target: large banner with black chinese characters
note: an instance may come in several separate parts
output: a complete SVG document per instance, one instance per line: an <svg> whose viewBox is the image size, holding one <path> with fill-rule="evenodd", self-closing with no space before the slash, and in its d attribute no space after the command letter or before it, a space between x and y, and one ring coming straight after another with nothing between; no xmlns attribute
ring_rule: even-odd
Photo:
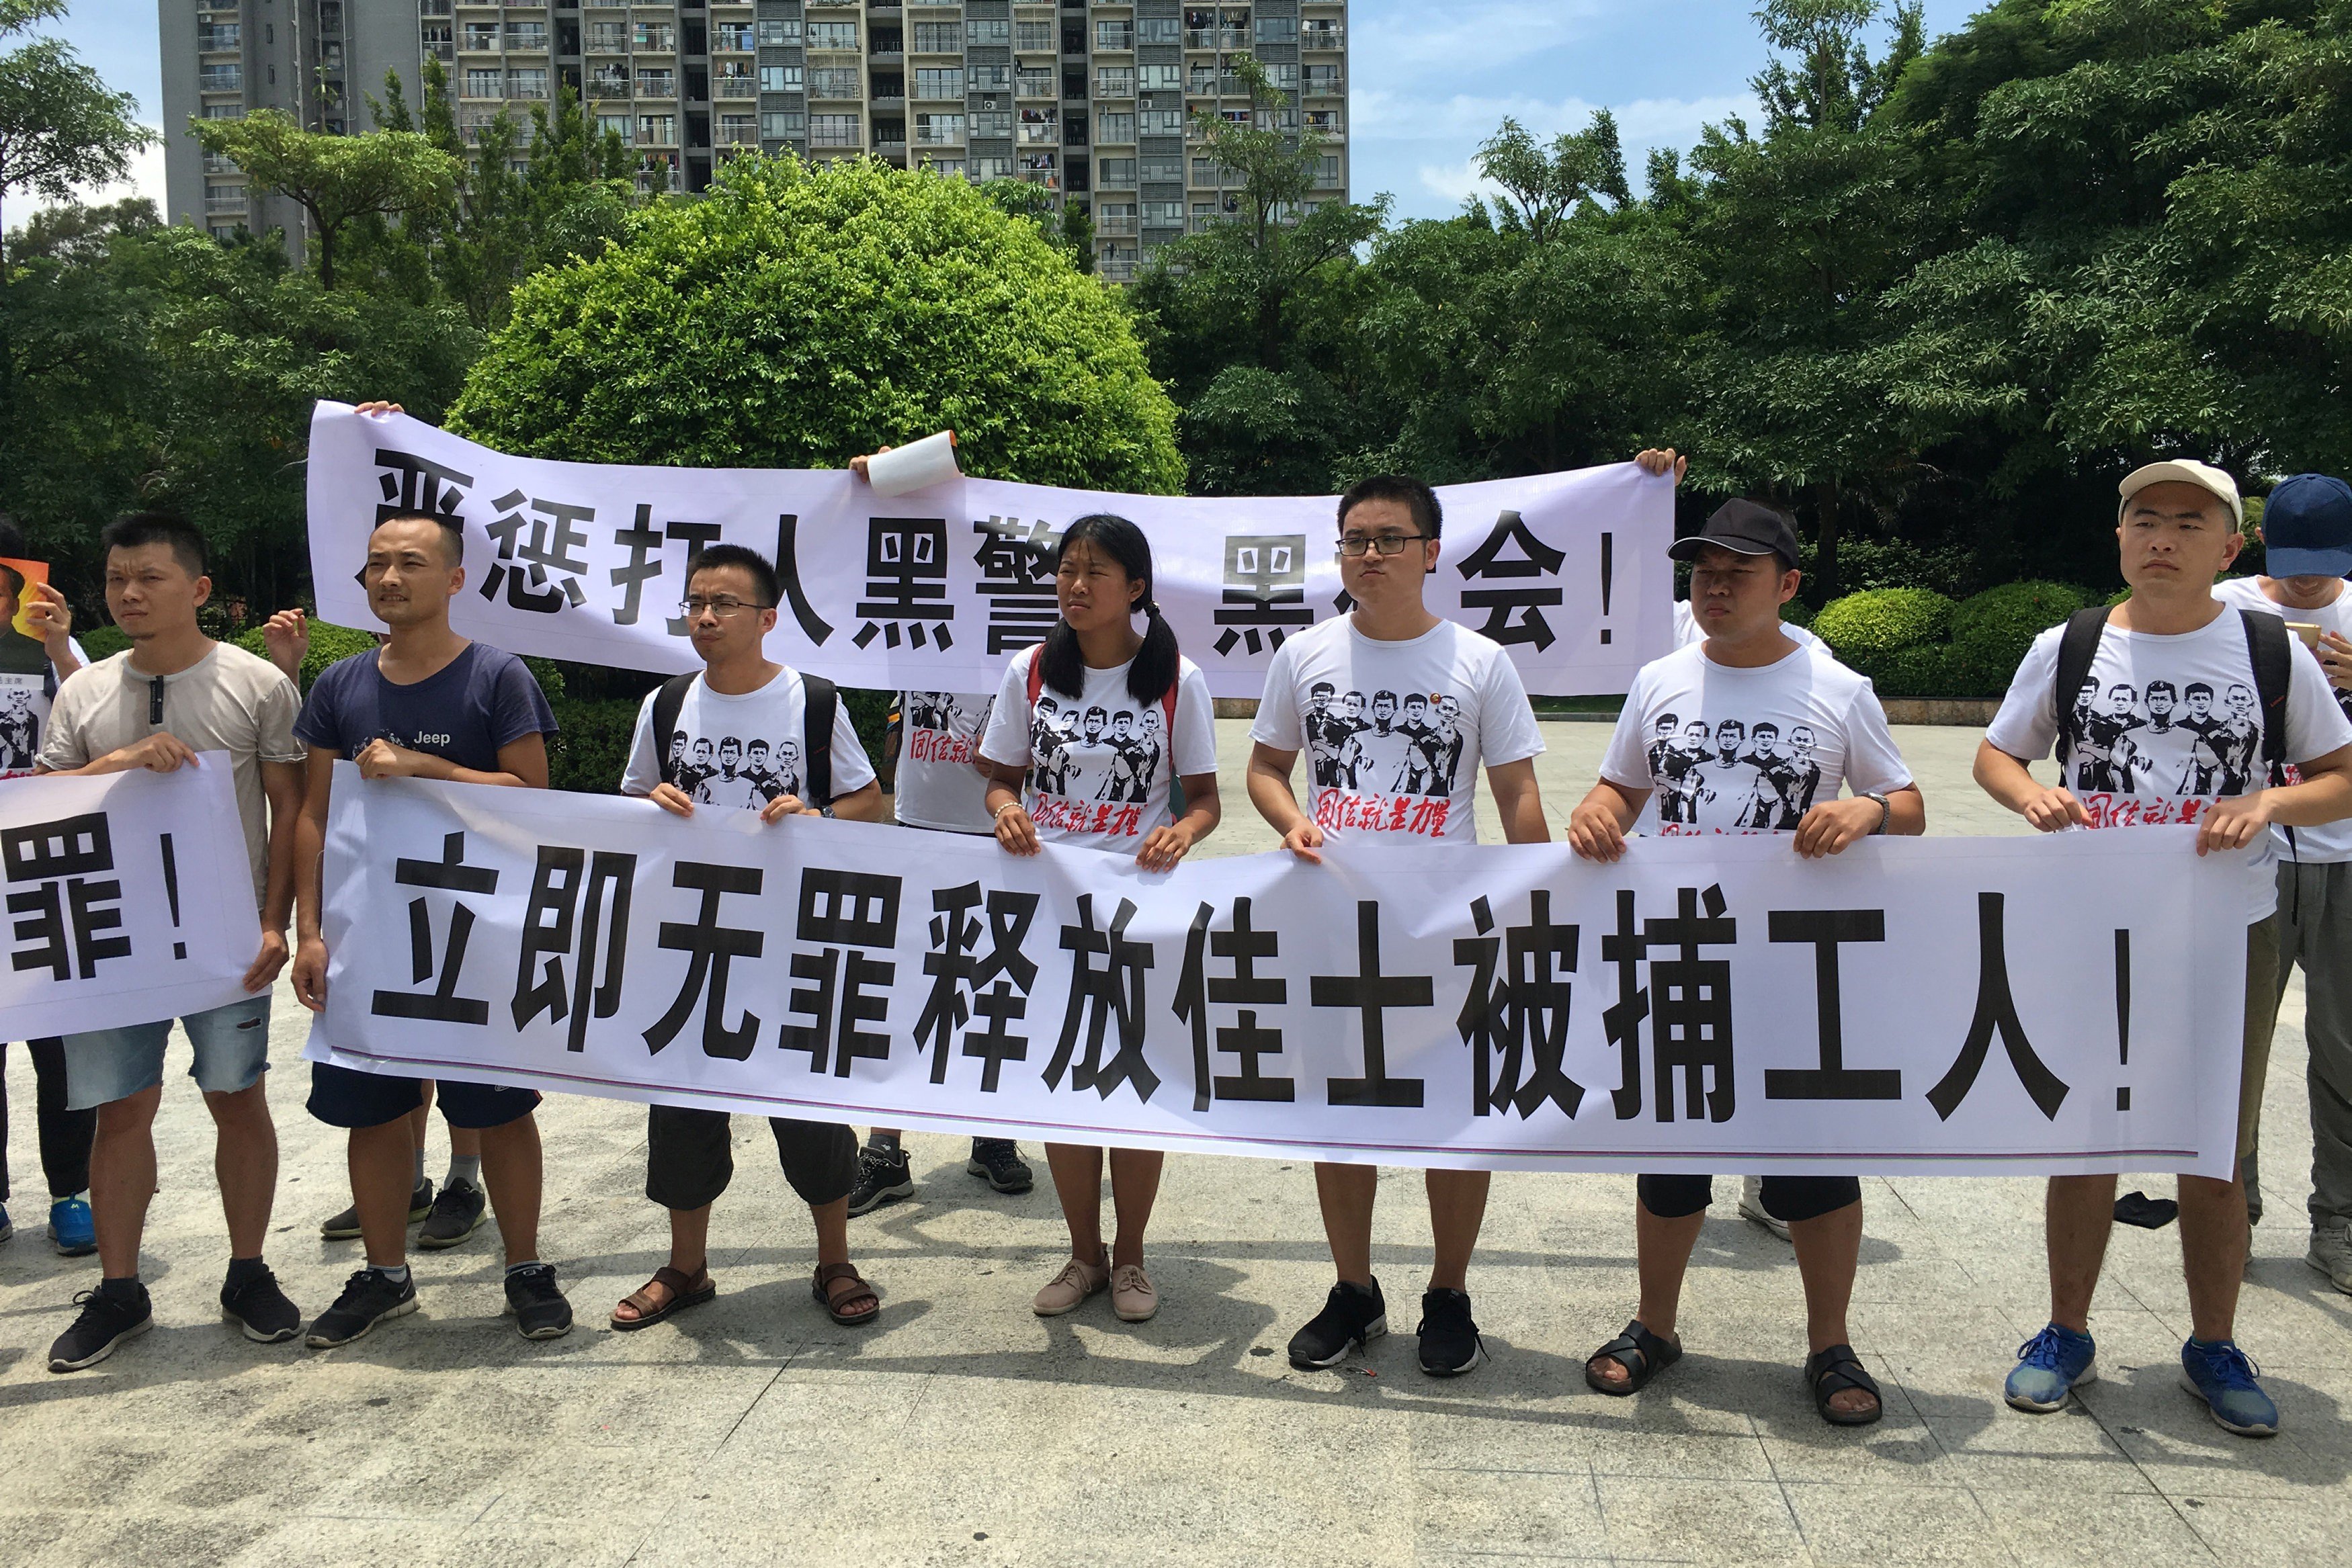
<svg viewBox="0 0 2352 1568"><path fill-rule="evenodd" d="M990 840L802 818L763 829L749 812L669 816L646 801L409 781L363 782L341 765L331 816L325 919L331 989L308 1054L358 1068L847 1123L1264 1155L1496 1168L2068 1172L2179 1168L2227 1176L2232 1154L2243 975L2214 934L2242 926L2251 872L2241 857L2197 857L2191 831L2171 828L2020 839L1873 840L1826 863L1801 862L1783 835L1638 841L1617 867L1578 862L1564 846L1329 850L1319 867L1278 852L1141 873L1127 857L1063 848L1016 860Z"/></svg>
<svg viewBox="0 0 2352 1568"><path fill-rule="evenodd" d="M93 777L24 777L0 782L0 869L5 871L10 960L0 978L0 1040L16 1040L144 1023L222 1007L246 996L241 981L258 954L260 929L227 753L209 753L167 775L139 770Z"/></svg>
<svg viewBox="0 0 2352 1568"><path fill-rule="evenodd" d="M778 562L784 591L769 656L852 687L993 693L1011 653L1037 642L1057 615L1048 556L1061 529L1080 515L1110 510L1139 523L1153 544L1157 600L1216 696L1258 697L1270 657L1286 636L1344 612L1332 497L1203 499L1121 495L963 479L886 499L846 471L724 470L572 464L504 455L404 416L360 416L347 405L320 402L313 418L307 486L313 575L323 618L354 627L375 625L358 579L368 531L391 510L425 509L463 521L468 580L451 614L460 632L515 653L672 674L699 668L678 610L689 555L716 540L749 546ZM1639 667L1672 647L1673 485L1627 465L1443 488L1444 550L1428 597L1431 610L1501 642L1535 695L1622 694Z"/></svg>

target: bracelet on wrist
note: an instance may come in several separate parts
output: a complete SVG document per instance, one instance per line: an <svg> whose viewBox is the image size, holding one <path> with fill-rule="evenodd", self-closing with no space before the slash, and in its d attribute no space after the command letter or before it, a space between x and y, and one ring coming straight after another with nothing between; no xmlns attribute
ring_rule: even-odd
<svg viewBox="0 0 2352 1568"><path fill-rule="evenodd" d="M1006 812L1020 806L1021 802L1016 799L1006 802L995 810L992 814L992 821L999 821Z"/></svg>

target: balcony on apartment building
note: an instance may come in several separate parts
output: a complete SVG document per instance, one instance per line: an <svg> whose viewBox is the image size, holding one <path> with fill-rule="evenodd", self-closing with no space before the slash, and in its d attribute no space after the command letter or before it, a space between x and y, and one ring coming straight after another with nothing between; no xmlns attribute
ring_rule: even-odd
<svg viewBox="0 0 2352 1568"><path fill-rule="evenodd" d="M714 99L720 100L740 100L755 99L758 95L757 81L751 70L746 66L739 69L719 68L714 71L711 79Z"/></svg>
<svg viewBox="0 0 2352 1568"><path fill-rule="evenodd" d="M1345 27L1333 24L1327 23L1319 24L1310 21L1302 25L1298 40L1301 47L1306 50L1328 51L1339 50L1345 47Z"/></svg>

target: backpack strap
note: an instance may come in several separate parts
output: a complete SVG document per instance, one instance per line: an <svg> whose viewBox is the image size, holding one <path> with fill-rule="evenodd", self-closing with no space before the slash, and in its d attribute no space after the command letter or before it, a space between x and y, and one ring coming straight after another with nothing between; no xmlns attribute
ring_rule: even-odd
<svg viewBox="0 0 2352 1568"><path fill-rule="evenodd" d="M652 718L657 766L662 782L677 785L678 781L673 757L673 743L685 698L697 676L697 672L673 676L659 688L653 705Z"/></svg>
<svg viewBox="0 0 2352 1568"><path fill-rule="evenodd" d="M1028 701L1033 710L1042 693L1043 685L1042 655L1043 643L1032 646L1029 654L1026 674L1026 693Z"/></svg>
<svg viewBox="0 0 2352 1568"><path fill-rule="evenodd" d="M835 798L833 788L832 745L839 700L837 685L824 677L803 673L804 693L803 747L806 767L802 800L821 809L832 804Z"/></svg>
<svg viewBox="0 0 2352 1568"><path fill-rule="evenodd" d="M2076 731L2077 697L2090 673L2111 609L2105 605L2097 605L2078 610L2070 616L2061 638L2055 667L2053 695L2057 728L2056 753L2063 780L2068 761L2082 737Z"/></svg>
<svg viewBox="0 0 2352 1568"><path fill-rule="evenodd" d="M2274 787L2284 783L2289 740L2286 710L2292 674L2293 638L2281 616L2242 609L2263 726L2262 750L2268 768L2268 783Z"/></svg>

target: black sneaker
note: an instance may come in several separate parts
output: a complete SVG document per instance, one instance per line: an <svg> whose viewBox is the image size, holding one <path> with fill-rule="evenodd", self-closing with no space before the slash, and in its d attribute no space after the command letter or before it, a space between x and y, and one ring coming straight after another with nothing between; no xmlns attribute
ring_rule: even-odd
<svg viewBox="0 0 2352 1568"><path fill-rule="evenodd" d="M1472 1314L1470 1297L1464 1291L1448 1289L1426 1290L1423 1299L1423 1320L1418 1328L1420 1365L1426 1375L1439 1377L1460 1375L1477 1368L1486 1357Z"/></svg>
<svg viewBox="0 0 2352 1568"><path fill-rule="evenodd" d="M860 1216L882 1205L911 1197L914 1191L908 1159L903 1148L877 1148L868 1145L859 1150L860 1179L848 1199L848 1215Z"/></svg>
<svg viewBox="0 0 2352 1568"><path fill-rule="evenodd" d="M281 1290L273 1272L265 1270L241 1285L225 1284L219 1296L225 1316L238 1322L246 1337L258 1343L278 1343L294 1339L302 1328L299 1311Z"/></svg>
<svg viewBox="0 0 2352 1568"><path fill-rule="evenodd" d="M352 1274L337 1301L310 1325L305 1341L311 1349L339 1348L363 1336L380 1322L415 1312L418 1303L412 1275L396 1282L381 1271L370 1267Z"/></svg>
<svg viewBox="0 0 2352 1568"><path fill-rule="evenodd" d="M1032 1169L1020 1156L1014 1140L974 1138L966 1168L968 1175L985 1178L996 1193L1019 1194L1030 1192L1034 1183Z"/></svg>
<svg viewBox="0 0 2352 1568"><path fill-rule="evenodd" d="M1326 1307L1289 1340L1288 1355L1291 1365L1303 1369L1324 1369L1339 1364L1349 1351L1388 1333L1383 1297L1376 1279L1370 1289L1345 1281L1335 1283L1328 1295Z"/></svg>
<svg viewBox="0 0 2352 1568"><path fill-rule="evenodd" d="M131 1295L117 1298L94 1290L77 1292L72 1301L82 1309L74 1324L52 1343L47 1365L54 1374L79 1370L105 1360L123 1343L146 1332L153 1325L150 1295L142 1284Z"/></svg>
<svg viewBox="0 0 2352 1568"><path fill-rule="evenodd" d="M358 1239L362 1234L355 1204L326 1220L320 1226L322 1238L332 1240ZM408 1223L414 1225L424 1219L431 1213L435 1201L435 1185L429 1177L422 1181L412 1192Z"/></svg>
<svg viewBox="0 0 2352 1568"><path fill-rule="evenodd" d="M570 1333L573 1322L572 1310L558 1286L554 1266L537 1261L509 1270L503 1280L509 1312L516 1317L520 1332L526 1339L541 1340L561 1337Z"/></svg>
<svg viewBox="0 0 2352 1568"><path fill-rule="evenodd" d="M488 1212L486 1197L482 1189L469 1181L457 1180L444 1186L433 1202L427 1218L416 1239L417 1247L426 1249L443 1249L462 1244L482 1225Z"/></svg>

